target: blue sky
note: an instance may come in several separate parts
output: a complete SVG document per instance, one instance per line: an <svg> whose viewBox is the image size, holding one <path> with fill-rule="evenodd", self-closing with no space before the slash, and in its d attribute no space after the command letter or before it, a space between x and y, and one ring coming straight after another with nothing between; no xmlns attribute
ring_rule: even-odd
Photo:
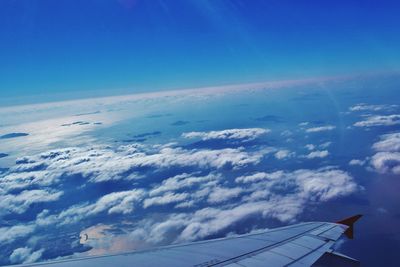
<svg viewBox="0 0 400 267"><path fill-rule="evenodd" d="M400 5L394 1L244 1L237 0L201 1L126 0L94 1L59 0L13 1L5 0L0 2L0 76L2 105L26 101L42 101L59 98L117 94L132 92L258 81L382 71L398 71L400 59L399 14Z"/></svg>

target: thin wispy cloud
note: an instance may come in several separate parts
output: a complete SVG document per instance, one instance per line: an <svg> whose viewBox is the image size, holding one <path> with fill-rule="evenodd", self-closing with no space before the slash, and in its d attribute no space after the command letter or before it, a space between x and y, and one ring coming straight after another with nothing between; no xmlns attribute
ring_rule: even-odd
<svg viewBox="0 0 400 267"><path fill-rule="evenodd" d="M400 114L394 114L390 115L371 115L362 120L355 123L354 124L355 127L371 127L386 126L390 126L399 125L400 123Z"/></svg>
<svg viewBox="0 0 400 267"><path fill-rule="evenodd" d="M320 132L331 131L335 129L336 127L337 126L329 125L325 125L327 126L322 126L309 128L305 130L308 133L315 133Z"/></svg>
<svg viewBox="0 0 400 267"><path fill-rule="evenodd" d="M349 111L355 112L366 111L381 111L385 110L386 111L395 109L399 107L398 105L388 105L384 104L380 105L374 105L363 103L359 103L359 104L352 106L349 109Z"/></svg>
<svg viewBox="0 0 400 267"><path fill-rule="evenodd" d="M306 155L304 157L308 159L323 158L327 157L329 154L328 150L322 150L320 151L313 151Z"/></svg>

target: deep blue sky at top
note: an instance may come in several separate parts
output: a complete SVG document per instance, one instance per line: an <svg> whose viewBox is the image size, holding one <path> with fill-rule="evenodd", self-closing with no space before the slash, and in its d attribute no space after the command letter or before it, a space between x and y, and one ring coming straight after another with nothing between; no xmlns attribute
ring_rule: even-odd
<svg viewBox="0 0 400 267"><path fill-rule="evenodd" d="M0 5L0 98L5 105L4 98L38 95L69 95L74 97L142 91L271 80L380 71L400 70L400 1L342 0L323 1L287 0L59 0L1 0Z"/></svg>

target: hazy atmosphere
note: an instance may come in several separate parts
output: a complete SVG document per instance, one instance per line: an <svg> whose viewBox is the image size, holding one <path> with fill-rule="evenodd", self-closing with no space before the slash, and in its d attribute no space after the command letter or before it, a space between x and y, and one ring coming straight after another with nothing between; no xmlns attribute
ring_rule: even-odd
<svg viewBox="0 0 400 267"><path fill-rule="evenodd" d="M342 239L337 246L338 250L361 261L363 266L397 266L397 254L400 248L400 195L400 108L399 88L400 36L399 3L388 1L324 1L188 1L136 0L102 1L6 1L0 3L0 265L14 264L115 253L260 231L264 229L308 221L335 221L359 213L365 216L358 222L355 240Z"/></svg>

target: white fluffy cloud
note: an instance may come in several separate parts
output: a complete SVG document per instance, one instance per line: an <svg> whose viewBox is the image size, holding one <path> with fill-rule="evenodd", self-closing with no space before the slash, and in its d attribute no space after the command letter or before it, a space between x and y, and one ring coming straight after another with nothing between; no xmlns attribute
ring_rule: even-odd
<svg viewBox="0 0 400 267"><path fill-rule="evenodd" d="M307 144L306 143L305 148L311 151L315 150L318 147L322 149L325 149L329 147L329 146L333 143L328 141L318 145L311 144Z"/></svg>
<svg viewBox="0 0 400 267"><path fill-rule="evenodd" d="M349 161L349 165L352 166L358 166L356 165L360 166L363 166L366 162L365 160L353 159Z"/></svg>
<svg viewBox="0 0 400 267"><path fill-rule="evenodd" d="M226 202L226 201L239 196L243 191L243 189L238 187L231 188L215 187L209 195L208 200L209 203L214 203L212 204L219 203Z"/></svg>
<svg viewBox="0 0 400 267"><path fill-rule="evenodd" d="M140 166L147 166L162 167L166 168L174 166L198 166L202 168L222 168L226 166L231 166L234 168L240 168L247 165L258 164L264 155L264 151L251 152L247 152L242 148L228 148L216 150L209 150L205 149L201 150L186 150L179 148L163 148L159 153L143 157L136 159L135 165ZM271 152L269 150L265 153Z"/></svg>
<svg viewBox="0 0 400 267"><path fill-rule="evenodd" d="M189 194L185 193L167 193L161 196L158 196L150 198L144 200L143 205L144 208L147 208L151 206L160 205L164 205L172 203L177 203L181 202L185 200L189 197Z"/></svg>
<svg viewBox="0 0 400 267"><path fill-rule="evenodd" d="M180 233L176 240L179 242L197 240L209 236L234 225L241 221L255 216L270 217L276 218L282 221L290 221L297 215L301 209L300 205L293 199L286 198L288 199L271 199L268 201L261 201L241 204L230 208L206 208L199 210L188 216L184 222L185 227ZM174 220L173 216L170 220Z"/></svg>
<svg viewBox="0 0 400 267"><path fill-rule="evenodd" d="M326 150L321 150L323 151L313 151L306 155L304 157L308 159L323 158L327 157L329 154L330 153Z"/></svg>
<svg viewBox="0 0 400 267"><path fill-rule="evenodd" d="M16 225L8 227L0 227L0 244L5 244L13 242L18 239L21 238L25 237L32 233L35 229L35 225L31 224L26 224L22 225Z"/></svg>
<svg viewBox="0 0 400 267"><path fill-rule="evenodd" d="M181 134L185 138L199 138L203 140L232 140L251 141L271 131L269 129L257 128L246 128L244 129L229 129L220 131L200 132L191 132Z"/></svg>
<svg viewBox="0 0 400 267"><path fill-rule="evenodd" d="M160 221L155 221L151 219L143 220L129 236L131 242L138 243L140 240L141 246L147 247L149 242L152 245L167 243L178 243L192 241L204 238L211 235L216 234L246 219L254 218L255 216L275 218L282 221L290 221L301 212L302 208L300 203L293 198L277 198L266 201L260 201L240 203L233 206L217 207L207 207L188 213L174 213L170 214Z"/></svg>
<svg viewBox="0 0 400 267"><path fill-rule="evenodd" d="M264 180L275 180L283 178L284 174L284 172L282 171L277 171L275 172L269 173L263 172L259 172L252 174L238 177L234 180L238 183L252 183Z"/></svg>
<svg viewBox="0 0 400 267"><path fill-rule="evenodd" d="M32 252L32 249L27 247L20 247L22 248L18 248L13 251L9 258L10 262L14 264L21 263L32 263L37 261L41 258L42 254L44 251L44 249L42 249Z"/></svg>
<svg viewBox="0 0 400 267"><path fill-rule="evenodd" d="M63 193L63 192L53 190L49 191L45 190L25 190L16 195L10 194L0 195L0 215L8 214L12 213L21 214L28 210L31 204L37 203L50 202L57 201Z"/></svg>
<svg viewBox="0 0 400 267"><path fill-rule="evenodd" d="M372 157L370 162L374 169L379 172L382 173L387 173L400 174L400 152L379 152L372 156Z"/></svg>
<svg viewBox="0 0 400 267"><path fill-rule="evenodd" d="M108 147L76 148L59 149L34 156L19 159L17 165L13 167L1 177L0 184L0 191L6 192L11 190L27 188L31 186L49 187L61 182L61 179L69 176L78 175L82 176L93 183L124 179L124 180L141 178L143 177L134 170L143 167L156 168L193 167L217 169L226 167L230 167L234 169L239 169L246 166L258 164L265 154L272 152L272 149L263 149L251 152L246 151L244 147L219 149L215 150L209 149L195 149L189 150L179 147L163 146L147 147L136 144L135 145L121 146L115 149Z"/></svg>
<svg viewBox="0 0 400 267"><path fill-rule="evenodd" d="M333 167L314 170L303 169L291 172L278 171L271 173L257 173L236 178L235 182L242 186L229 188L215 188L215 196L217 201L244 196L241 201L237 201L215 207L206 207L187 213L171 213L161 220L144 219L129 236L137 244L139 240L144 243L149 242L156 244L167 242L181 242L201 239L232 227L238 223L253 217L274 218L285 222L293 220L302 212L305 207L312 203L316 203L351 194L355 192L358 188L353 179L349 174Z"/></svg>
<svg viewBox="0 0 400 267"><path fill-rule="evenodd" d="M371 166L379 173L387 173L400 174L400 132L395 133L387 134L381 136L379 141L373 144L372 147L377 153L372 156L370 162Z"/></svg>
<svg viewBox="0 0 400 267"><path fill-rule="evenodd" d="M187 210L191 208L198 208L200 204L209 201L210 205L218 205L227 203L236 194L237 189L226 188L223 195L218 199L216 194L217 188L224 188L222 175L217 173L220 169L224 170L239 171L243 168L258 164L266 154L276 151L271 148L262 148L250 151L244 147L219 149L185 149L175 144L159 145L146 145L134 144L130 145L113 147L109 146L75 147L54 150L18 159L16 164L7 171L0 174L0 216L22 214L28 211L32 204L43 203L44 209L33 215L37 217L26 225L20 225L0 228L0 243L4 245L27 237L43 229L68 227L77 223L89 223L94 220L100 215L111 219L117 216L130 215L139 209L143 213L153 212L149 207L164 205L169 205L178 210ZM125 191L112 192L102 196L100 190L96 200L83 200L72 198L65 198L74 203L61 210L48 203L60 201L60 197L71 193L69 186L71 182L80 190L91 190L103 182L111 182L115 183L123 179ZM157 184L148 184L143 188L129 189L147 176L181 168L193 169L194 173L177 175L161 181ZM56 190L62 186L65 191Z"/></svg>
<svg viewBox="0 0 400 267"><path fill-rule="evenodd" d="M274 155L276 159L284 159L292 157L296 154L295 153L285 149L281 149L283 150L278 150Z"/></svg>
<svg viewBox="0 0 400 267"><path fill-rule="evenodd" d="M262 161L266 154L272 153L278 159L288 158L294 154L288 150L278 150L271 148L242 147L218 149L186 149L175 144L159 145L144 145L77 147L55 150L19 159L17 164L0 178L0 195L7 207L16 206L15 214L25 212L32 203L59 201L61 195L70 193L66 187L64 192L54 190L71 181L82 183L80 189L101 187L103 182L121 183L125 189L104 195L100 192L94 199L77 201L61 210L54 209L47 207L39 213L29 227L21 226L0 228L0 241L4 244L10 243L46 229L54 228L58 230L80 224L88 226L101 216L110 220L119 219L123 215L135 216L140 215L139 221L132 222L130 226L129 240L141 239L154 244L166 244L203 238L210 235L217 234L229 228L234 231L235 225L247 219L261 218L272 218L287 222L295 219L310 204L328 200L353 193L358 189L350 175L335 168L308 170L247 173L255 165ZM201 138L236 140L249 140L262 131L232 132L213 133L211 137L196 137ZM163 205L171 209L169 213L155 216L153 207ZM23 248L14 253L14 260L24 261L22 256L27 249ZM16 198L10 199L9 194L14 194ZM325 153L322 151L311 151L311 153ZM34 251L30 251L31 255L39 255Z"/></svg>
<svg viewBox="0 0 400 267"><path fill-rule="evenodd" d="M197 185L206 185L210 182L217 181L222 177L220 175L211 173L205 176L200 176L195 174L191 174L183 173L170 178L164 180L161 184L157 186L149 192L150 196L160 195L161 193L175 191L186 188L191 188Z"/></svg>
<svg viewBox="0 0 400 267"><path fill-rule="evenodd" d="M331 167L314 170L304 169L290 172L281 170L269 173L265 172L252 173L238 177L233 181L234 185L228 186L227 180L218 174L201 175L197 173L176 175L152 186L148 193L135 191L131 192L118 192L107 195L92 204L85 204L74 206L56 215L51 215L44 213L39 216L37 222L40 226L41 220L50 223L60 222L69 223L81 222L85 217L102 212L111 213L115 207L125 207L124 203L129 207L143 208L142 212L155 205L175 205L171 212L155 219L151 216L144 216L142 220L136 223L130 232L123 236L108 237L112 234L105 235L95 242L96 250L105 253L122 244L130 244L136 248L141 248L156 245L196 240L234 228L236 224L250 218L272 218L285 222L292 221L303 212L304 208L310 205L354 193L358 188L353 179L349 174L336 168ZM180 212L182 208L191 206L197 201L205 201L207 205ZM190 188L190 194L180 190ZM126 208L117 208L121 214ZM131 201L125 201L130 196Z"/></svg>
<svg viewBox="0 0 400 267"><path fill-rule="evenodd" d="M228 187L225 180L219 175L212 174L203 176L196 174L183 174L169 178L158 184L155 184L148 194L139 190L112 193L101 198L93 204L76 205L56 215L51 215L45 212L38 216L37 224L45 226L51 224L58 223L67 224L81 222L85 218L103 212L110 214L114 212L119 213L132 212L134 207L146 209L152 206L174 204L176 208L164 218L157 220L147 216L133 228L135 229L126 237L135 244L144 243L136 248L151 245L156 245L174 242L190 241L203 238L217 233L251 217L267 217L285 221L293 220L310 204L348 195L356 191L358 187L350 175L336 168L331 167L314 170L304 169L290 172L281 170L269 173L260 172L237 177L234 181L235 185ZM206 201L208 206L186 212L178 213L178 209L190 206L197 201ZM191 194L179 192L184 188L191 188ZM111 242L121 242L122 238L117 238ZM115 246L109 243L110 248Z"/></svg>
<svg viewBox="0 0 400 267"><path fill-rule="evenodd" d="M308 133L313 133L326 131L330 131L335 129L337 127L332 125L331 125L327 125L325 126L315 127L309 128L305 130Z"/></svg>
<svg viewBox="0 0 400 267"><path fill-rule="evenodd" d="M323 168L315 170L311 170L303 169L290 172L279 171L271 173L264 173L262 172L236 178L236 183L256 184L257 191L269 191L273 193L273 188L284 188L288 186L293 188L291 189L299 195L296 196L306 199L310 199L324 201L340 196L349 194L355 192L358 188L352 177L347 173L335 168L332 167L328 168Z"/></svg>
<svg viewBox="0 0 400 267"><path fill-rule="evenodd" d="M104 212L108 214L127 214L132 213L137 205L141 202L145 195L144 191L140 189L136 189L128 191L115 192L105 195L92 204L86 203L73 206L57 214L50 214L50 210L45 210L37 216L36 223L41 226L47 226L53 224L60 226L75 223L81 221L91 216Z"/></svg>
<svg viewBox="0 0 400 267"><path fill-rule="evenodd" d="M396 132L398 133L386 134L381 136L381 140L373 144L372 148L377 151L389 152L393 152L400 151L400 132Z"/></svg>
<svg viewBox="0 0 400 267"><path fill-rule="evenodd" d="M354 126L359 127L369 127L384 126L388 126L399 125L400 123L400 114L393 114L391 115L375 115L367 116L364 120L354 123Z"/></svg>
<svg viewBox="0 0 400 267"><path fill-rule="evenodd" d="M311 144L307 144L306 143L305 148L311 151L315 149L317 147L315 145Z"/></svg>
<svg viewBox="0 0 400 267"><path fill-rule="evenodd" d="M102 197L98 200L93 208L89 213L98 213L108 209L108 214L119 213L124 214L133 213L135 204L142 200L145 194L143 190L138 189L134 189L134 190L118 192L111 193Z"/></svg>

